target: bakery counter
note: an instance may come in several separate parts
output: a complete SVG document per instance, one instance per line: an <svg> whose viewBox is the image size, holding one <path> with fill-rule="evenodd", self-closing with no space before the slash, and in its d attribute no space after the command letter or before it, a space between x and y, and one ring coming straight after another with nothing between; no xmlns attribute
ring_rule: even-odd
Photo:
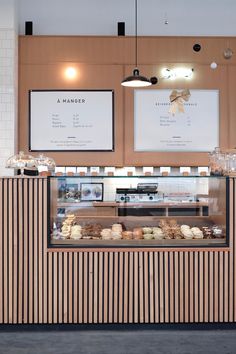
<svg viewBox="0 0 236 354"><path fill-rule="evenodd" d="M180 247L189 241L187 239L139 240L123 240L125 247L120 247L120 240L110 240L114 247L108 247L102 239L95 240L90 248L87 244L88 240L82 238L78 240L60 239L61 245L56 245L57 240L50 239L55 247L48 247L53 216L50 206L52 195L50 188L50 179L40 177L34 178L0 177L0 248L2 249L0 263L0 323L9 324L98 324L173 323L177 325L181 323L228 323L236 322L236 299L234 295L236 286L236 252L235 231L236 185L235 177L227 179L226 188L224 179L210 183L209 216L176 217L177 224L186 226L183 231L188 233L186 229L188 225L201 228L207 219L214 225L222 225L226 219L227 245L221 245L226 239L192 239L192 246ZM156 229L151 231L146 229L162 226L161 220L168 222L173 218L154 216L155 223L152 223L149 216L141 216L139 227L145 228L142 232L143 237L146 232L154 236ZM124 216L125 220L130 220L126 231L134 227L138 217ZM81 229L94 220L87 215L83 221ZM111 229L112 225L106 215L99 221L104 220ZM188 184L189 180L181 179L181 185ZM112 215L110 220L117 221L117 216ZM174 241L179 244L174 247L170 246ZM68 247L62 246L68 242L72 244ZM73 247L78 241L81 247ZM222 208L227 198L226 209ZM190 224L190 220L194 220L194 225Z"/></svg>

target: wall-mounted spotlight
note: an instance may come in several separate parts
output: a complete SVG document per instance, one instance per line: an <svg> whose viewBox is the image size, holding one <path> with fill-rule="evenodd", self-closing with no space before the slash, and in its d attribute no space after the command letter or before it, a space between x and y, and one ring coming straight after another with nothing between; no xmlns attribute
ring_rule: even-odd
<svg viewBox="0 0 236 354"><path fill-rule="evenodd" d="M195 52L199 52L201 49L201 45L197 43L193 45L193 49Z"/></svg>
<svg viewBox="0 0 236 354"><path fill-rule="evenodd" d="M230 48L228 48L224 50L223 55L225 59L230 59L232 57L233 53L232 49Z"/></svg>
<svg viewBox="0 0 236 354"><path fill-rule="evenodd" d="M162 78L165 79L175 80L176 79L190 79L192 78L194 69L192 68L188 68L180 67L178 68L171 69L165 68L163 69L161 75L162 73Z"/></svg>
<svg viewBox="0 0 236 354"><path fill-rule="evenodd" d="M75 79L76 78L78 73L77 74L77 70L73 67L67 67L64 72L66 79L71 80Z"/></svg>
<svg viewBox="0 0 236 354"><path fill-rule="evenodd" d="M151 84L154 85L158 83L158 78L156 77L151 77L150 80Z"/></svg>

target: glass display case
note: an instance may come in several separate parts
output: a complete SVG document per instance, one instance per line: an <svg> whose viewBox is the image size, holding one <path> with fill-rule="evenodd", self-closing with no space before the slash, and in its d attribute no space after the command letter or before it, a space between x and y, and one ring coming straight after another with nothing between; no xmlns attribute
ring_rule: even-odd
<svg viewBox="0 0 236 354"><path fill-rule="evenodd" d="M113 176L59 176L48 178L50 195L49 226L49 247L79 247L83 248L92 247L98 248L111 247L190 247L194 246L201 247L219 247L228 245L229 224L227 215L229 202L228 191L228 177L218 176Z"/></svg>

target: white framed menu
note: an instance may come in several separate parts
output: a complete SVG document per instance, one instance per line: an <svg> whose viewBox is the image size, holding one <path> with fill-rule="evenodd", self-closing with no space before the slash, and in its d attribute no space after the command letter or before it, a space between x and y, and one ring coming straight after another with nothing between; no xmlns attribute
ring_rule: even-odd
<svg viewBox="0 0 236 354"><path fill-rule="evenodd" d="M170 89L156 90L138 89L134 91L134 151L139 152L143 151L188 152L208 152L214 150L215 146L219 146L219 90L199 90L195 89L185 90L176 90Z"/></svg>
<svg viewBox="0 0 236 354"><path fill-rule="evenodd" d="M30 110L29 115L29 151L114 151L114 90L31 90L29 93L29 106Z"/></svg>

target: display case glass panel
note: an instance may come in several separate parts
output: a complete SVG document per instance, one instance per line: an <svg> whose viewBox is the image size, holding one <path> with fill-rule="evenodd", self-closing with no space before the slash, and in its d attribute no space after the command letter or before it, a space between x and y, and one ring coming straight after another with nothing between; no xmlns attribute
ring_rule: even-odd
<svg viewBox="0 0 236 354"><path fill-rule="evenodd" d="M229 226L228 219L228 177L210 176L205 177L199 176L92 176L60 176L48 178L50 194L49 229L49 247L103 247L190 247L194 246L201 247L219 247L228 245Z"/></svg>

